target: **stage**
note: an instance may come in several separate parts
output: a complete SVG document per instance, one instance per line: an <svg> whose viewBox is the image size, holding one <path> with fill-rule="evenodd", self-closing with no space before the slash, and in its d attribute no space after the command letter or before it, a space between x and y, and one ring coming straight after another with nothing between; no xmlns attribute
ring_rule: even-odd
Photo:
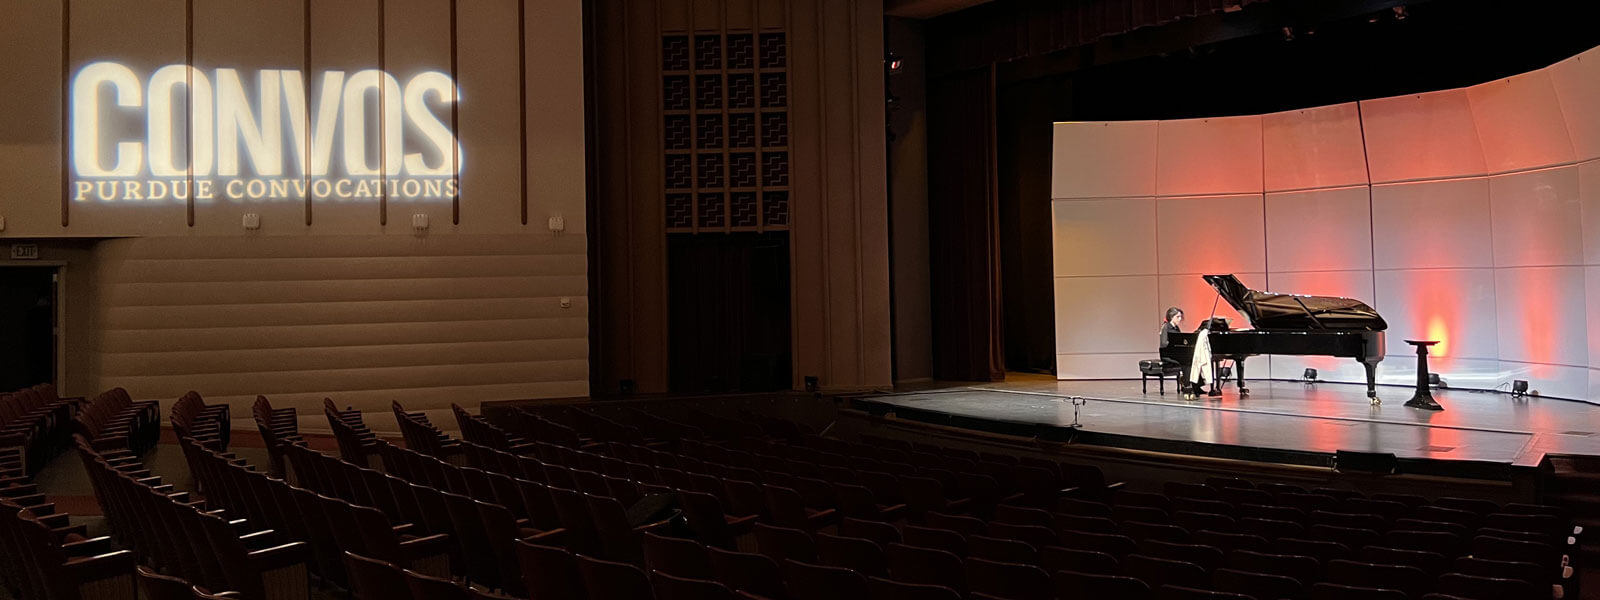
<svg viewBox="0 0 1600 600"><path fill-rule="evenodd" d="M1144 394L1139 380L1058 381L1037 376L1012 376L1008 382L854 398L854 406L870 413L892 412L900 419L989 432L1064 441L1074 444L1297 465L1332 466L1337 450L1394 454L1403 473L1491 479L1509 477L1511 470L1537 467L1546 454L1573 453L1600 454L1600 407L1582 402L1538 397L1517 398L1501 393L1434 389L1434 397L1447 409L1437 413L1402 406L1414 390L1397 386L1379 386L1381 405L1370 405L1363 385L1255 380L1250 383L1251 395L1241 398L1232 384L1225 387L1223 397L1185 401L1168 379L1166 393L1159 394L1154 379ZM1083 397L1078 429L1070 427L1074 417L1072 396Z"/></svg>

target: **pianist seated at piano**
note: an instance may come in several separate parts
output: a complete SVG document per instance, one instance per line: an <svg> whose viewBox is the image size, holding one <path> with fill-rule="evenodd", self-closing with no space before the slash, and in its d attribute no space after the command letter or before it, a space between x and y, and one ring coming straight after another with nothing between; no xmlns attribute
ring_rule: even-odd
<svg viewBox="0 0 1600 600"><path fill-rule="evenodd" d="M1222 361L1232 361L1241 397L1248 394L1244 373L1246 358L1261 355L1306 355L1351 358L1364 365L1367 395L1376 405L1375 368L1383 358L1385 321L1373 308L1357 300L1341 297L1301 295L1257 291L1249 288L1231 274L1221 275L1204 275L1203 279L1218 292L1218 299L1226 302L1249 321L1250 329L1233 329L1226 320L1214 317L1206 320L1195 334L1184 334L1163 324L1161 356L1171 357L1187 367L1185 372L1190 383L1212 383L1211 396L1221 393L1210 372Z"/></svg>
<svg viewBox="0 0 1600 600"><path fill-rule="evenodd" d="M1203 323L1195 333L1184 333L1182 327L1184 312L1179 307L1170 307L1166 311L1164 320L1160 328L1160 352L1165 373L1176 375L1180 391L1185 397L1191 399L1195 397L1194 390L1203 389L1204 384L1211 376L1211 365L1208 348L1199 348L1204 343L1200 340L1199 329L1206 329L1211 322ZM1194 360L1198 349L1202 359L1198 366Z"/></svg>

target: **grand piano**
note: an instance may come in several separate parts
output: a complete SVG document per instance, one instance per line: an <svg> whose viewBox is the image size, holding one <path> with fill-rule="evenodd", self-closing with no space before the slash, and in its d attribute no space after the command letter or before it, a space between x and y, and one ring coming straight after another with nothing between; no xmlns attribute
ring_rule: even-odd
<svg viewBox="0 0 1600 600"><path fill-rule="evenodd" d="M1208 335L1213 360L1233 359L1240 394L1249 394L1245 383L1244 364L1246 357L1262 354L1293 355L1317 355L1352 358L1362 363L1365 368L1368 397L1376 400L1375 369L1384 356L1386 322L1373 308L1357 300L1342 297L1293 295L1257 291L1248 288L1232 275L1204 275L1203 279L1215 289L1223 300L1248 318L1253 328L1248 330L1223 330L1213 327Z"/></svg>

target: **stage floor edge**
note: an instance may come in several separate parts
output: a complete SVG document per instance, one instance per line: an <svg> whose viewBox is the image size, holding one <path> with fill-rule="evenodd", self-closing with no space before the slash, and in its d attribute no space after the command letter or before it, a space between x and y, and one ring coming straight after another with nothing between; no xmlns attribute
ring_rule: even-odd
<svg viewBox="0 0 1600 600"><path fill-rule="evenodd" d="M1600 407L1580 401L1545 398L1513 398L1506 394L1458 390L1434 390L1445 411L1426 411L1403 406L1412 391L1388 386L1380 388L1381 405L1370 404L1363 385L1255 380L1244 397L1230 384L1222 397L1186 400L1169 386L1163 395L1152 380L1146 393L1138 380L1049 380L1027 375L1006 382L852 397L852 406L869 413L893 412L901 419L984 432L1085 445L1281 464L1333 467L1339 450L1394 455L1400 473L1497 480L1510 479L1513 470L1537 467L1547 454L1600 454ZM1074 397L1084 399L1074 428Z"/></svg>

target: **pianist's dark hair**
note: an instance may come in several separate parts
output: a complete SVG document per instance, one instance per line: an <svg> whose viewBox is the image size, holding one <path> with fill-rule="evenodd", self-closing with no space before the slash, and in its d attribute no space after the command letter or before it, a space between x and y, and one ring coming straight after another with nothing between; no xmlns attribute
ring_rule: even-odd
<svg viewBox="0 0 1600 600"><path fill-rule="evenodd" d="M1183 311L1177 307L1169 307L1166 311L1165 322L1171 322L1174 316L1183 314Z"/></svg>

